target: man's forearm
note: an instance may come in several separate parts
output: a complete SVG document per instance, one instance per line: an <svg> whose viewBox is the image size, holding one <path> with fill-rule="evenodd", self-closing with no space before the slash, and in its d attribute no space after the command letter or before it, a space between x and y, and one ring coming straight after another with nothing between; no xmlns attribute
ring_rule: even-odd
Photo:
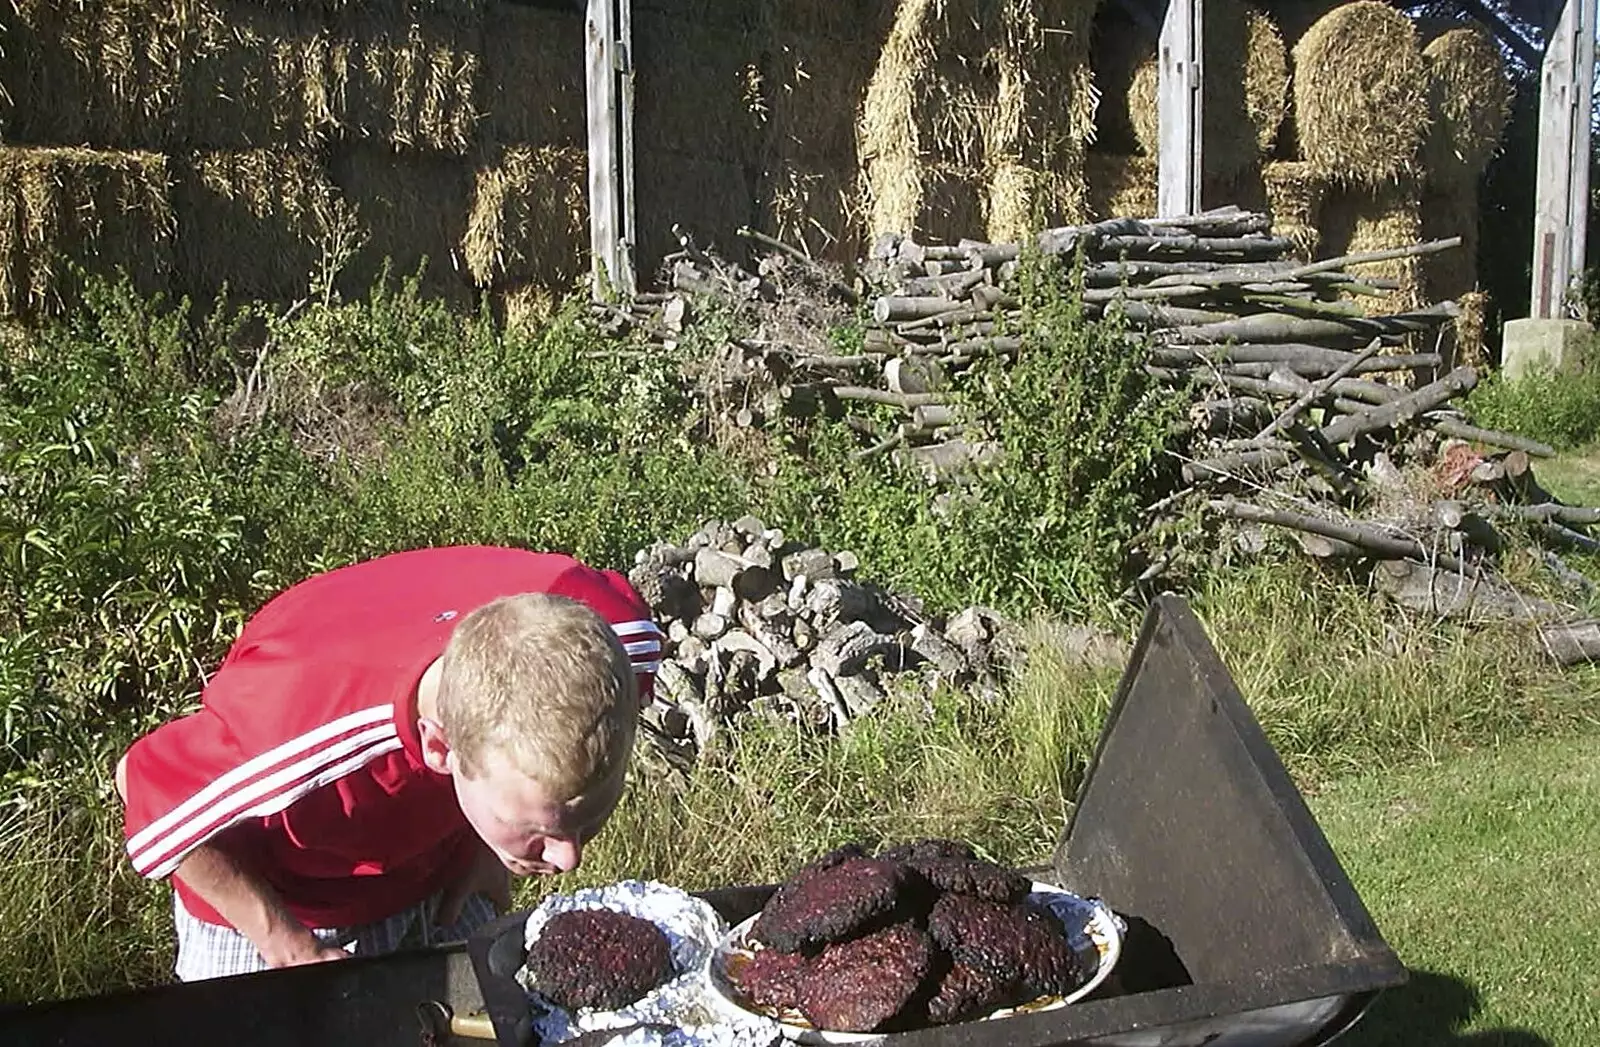
<svg viewBox="0 0 1600 1047"><path fill-rule="evenodd" d="M210 905L230 924L254 944L265 960L272 966L283 966L331 958L336 949L323 945L287 908L271 885L220 846L207 842L195 848L177 867L176 875Z"/></svg>

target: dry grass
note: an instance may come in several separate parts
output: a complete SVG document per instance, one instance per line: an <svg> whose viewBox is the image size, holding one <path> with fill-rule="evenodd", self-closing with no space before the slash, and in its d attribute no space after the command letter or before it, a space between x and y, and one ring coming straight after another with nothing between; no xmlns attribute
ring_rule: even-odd
<svg viewBox="0 0 1600 1047"><path fill-rule="evenodd" d="M198 300L210 299L226 286L231 296L283 303L306 294L321 258L340 197L315 156L283 149L202 153L175 160L174 210L177 217L177 279L184 291Z"/></svg>
<svg viewBox="0 0 1600 1047"><path fill-rule="evenodd" d="M1430 102L1432 125L1424 146L1424 165L1429 178L1445 184L1476 180L1497 150L1511 111L1512 90L1500 51L1484 29L1464 26L1448 30L1429 42L1422 51L1431 77Z"/></svg>
<svg viewBox="0 0 1600 1047"><path fill-rule="evenodd" d="M1311 164L1303 161L1273 161L1264 165L1262 172L1269 212L1273 217L1273 233L1293 240L1302 257L1309 258L1317 253L1321 238L1319 224L1321 207L1326 188L1326 181Z"/></svg>
<svg viewBox="0 0 1600 1047"><path fill-rule="evenodd" d="M462 251L470 211L473 169L463 158L435 155L397 154L378 144L358 143L337 149L329 165L330 175L346 201L355 208L365 242L340 281L340 290L348 296L363 296L379 275L387 257L394 279L409 278L421 272L420 292L457 305L471 305L472 293Z"/></svg>
<svg viewBox="0 0 1600 1047"><path fill-rule="evenodd" d="M63 313L75 303L82 288L77 270L106 277L125 271L140 294L170 293L175 225L170 199L167 159L159 154L67 149L0 148L0 316L33 316Z"/></svg>
<svg viewBox="0 0 1600 1047"><path fill-rule="evenodd" d="M580 14L498 2L491 4L485 17L481 69L482 81L480 134L485 140L536 146L582 146L586 140L584 21Z"/></svg>
<svg viewBox="0 0 1600 1047"><path fill-rule="evenodd" d="M397 14L381 6L352 6L331 19L333 43L329 63L338 101L336 108L342 130L350 137L382 142L394 148L462 154L471 146L479 117L476 87L479 80L482 22L464 12Z"/></svg>
<svg viewBox="0 0 1600 1047"><path fill-rule="evenodd" d="M1270 17L1242 0L1211 0L1205 6L1205 61L1208 72L1204 80L1203 99L1204 166L1206 178L1227 179L1252 167L1273 148L1286 111L1289 84L1286 47ZM1152 42L1132 73L1125 99L1135 137L1147 155L1156 156L1159 151L1158 91L1159 70Z"/></svg>
<svg viewBox="0 0 1600 1047"><path fill-rule="evenodd" d="M587 153L576 148L508 148L497 164L478 169L471 213L463 243L463 256L473 280L481 287L537 284L559 292L569 288L584 268L588 243L587 185Z"/></svg>
<svg viewBox="0 0 1600 1047"><path fill-rule="evenodd" d="M1091 149L1086 158L1086 175L1089 208L1092 219L1097 221L1117 217L1149 217L1156 215L1158 199L1158 163L1150 156L1113 154Z"/></svg>
<svg viewBox="0 0 1600 1047"><path fill-rule="evenodd" d="M1429 76L1412 23L1404 14L1377 0L1358 0L1332 10L1307 31L1294 48L1294 107L1301 156L1334 180L1378 185L1416 173L1429 124Z"/></svg>

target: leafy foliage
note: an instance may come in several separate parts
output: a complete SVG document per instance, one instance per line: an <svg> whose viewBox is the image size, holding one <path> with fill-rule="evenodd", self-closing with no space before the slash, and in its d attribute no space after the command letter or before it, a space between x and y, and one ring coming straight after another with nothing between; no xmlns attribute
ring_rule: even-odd
<svg viewBox="0 0 1600 1047"><path fill-rule="evenodd" d="M1467 407L1480 423L1491 428L1517 432L1562 449L1580 448L1600 440L1600 352L1591 345L1581 369L1558 373L1548 368L1538 369L1511 382L1497 371L1484 380L1470 395Z"/></svg>

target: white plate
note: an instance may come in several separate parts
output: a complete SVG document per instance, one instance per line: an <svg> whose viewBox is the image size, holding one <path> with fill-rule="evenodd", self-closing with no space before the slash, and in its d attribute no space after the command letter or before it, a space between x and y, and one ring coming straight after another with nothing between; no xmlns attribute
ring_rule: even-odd
<svg viewBox="0 0 1600 1047"><path fill-rule="evenodd" d="M1081 897L1056 886L1034 881L1029 898L1058 917L1068 931L1068 940L1081 958L1095 967L1090 979L1067 996L1047 996L1012 1007L1000 1008L975 1020L989 1020L1021 1013L1034 1013L1061 1008L1090 994L1110 975L1120 957L1125 924L1099 899ZM785 1036L799 1043L837 1045L866 1043L882 1039L887 1034L838 1032L814 1028L797 1010L783 1010L751 1004L735 985L729 973L729 964L750 959L761 946L747 941L747 933L757 917L753 916L730 929L708 959L707 980L713 1002L736 1013L755 1014L778 1022Z"/></svg>

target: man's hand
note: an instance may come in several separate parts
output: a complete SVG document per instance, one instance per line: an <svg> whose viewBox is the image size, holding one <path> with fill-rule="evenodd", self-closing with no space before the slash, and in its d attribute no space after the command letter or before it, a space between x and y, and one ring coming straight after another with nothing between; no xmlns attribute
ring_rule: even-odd
<svg viewBox="0 0 1600 1047"><path fill-rule="evenodd" d="M285 967L347 958L349 954L340 948L322 943L286 907L273 889L252 870L233 857L218 840L196 846L180 864L176 873L255 946L263 959L272 967Z"/></svg>
<svg viewBox="0 0 1600 1047"><path fill-rule="evenodd" d="M302 927L288 927L265 937L256 945L262 956L273 968L295 966L346 959L350 954L340 947L321 942L308 930Z"/></svg>
<svg viewBox="0 0 1600 1047"><path fill-rule="evenodd" d="M463 876L444 890L434 922L440 928L449 928L457 922L467 899L475 893L485 894L492 902L498 915L510 908L509 872L497 856L479 841L474 841L475 855Z"/></svg>

